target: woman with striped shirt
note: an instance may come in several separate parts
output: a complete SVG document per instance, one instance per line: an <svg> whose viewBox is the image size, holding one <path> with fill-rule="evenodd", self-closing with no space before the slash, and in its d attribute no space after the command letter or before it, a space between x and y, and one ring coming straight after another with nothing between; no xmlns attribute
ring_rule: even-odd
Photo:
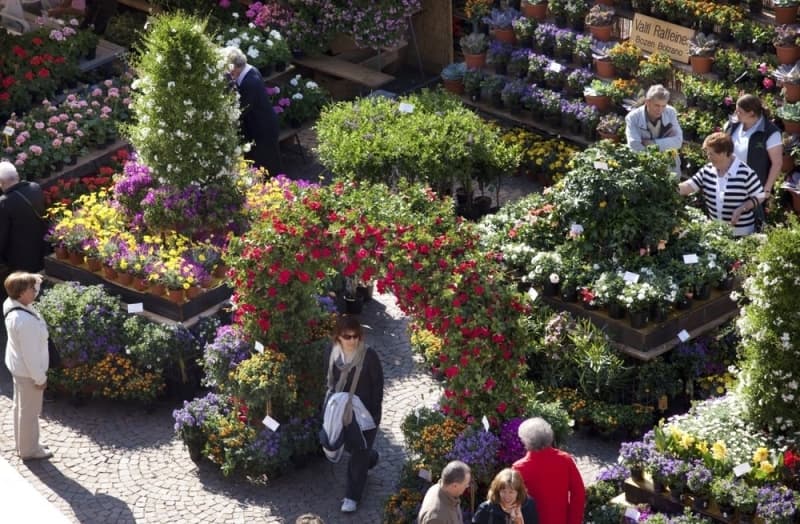
<svg viewBox="0 0 800 524"><path fill-rule="evenodd" d="M690 178L679 185L679 193L684 196L698 191L702 192L707 212L711 218L729 223L733 228L734 236L745 236L755 232L755 218L752 210L765 198L763 186L757 175L744 161L733 154L733 143L730 136L722 132L717 132L707 136L702 145L709 162Z"/></svg>

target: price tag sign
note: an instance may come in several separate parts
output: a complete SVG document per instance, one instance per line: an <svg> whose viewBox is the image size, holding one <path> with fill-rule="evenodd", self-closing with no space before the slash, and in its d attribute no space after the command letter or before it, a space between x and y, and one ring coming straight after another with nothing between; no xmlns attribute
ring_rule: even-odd
<svg viewBox="0 0 800 524"><path fill-rule="evenodd" d="M623 280L627 283L637 283L639 279L639 274L627 271L626 271L623 276Z"/></svg>
<svg viewBox="0 0 800 524"><path fill-rule="evenodd" d="M575 235L579 235L583 233L584 229L582 225L580 224L575 224L573 223L570 228L570 233Z"/></svg>
<svg viewBox="0 0 800 524"><path fill-rule="evenodd" d="M746 463L743 463L733 468L733 471L736 477L740 477L746 474L752 470L752 468L750 464Z"/></svg>
<svg viewBox="0 0 800 524"><path fill-rule="evenodd" d="M133 304L128 304L127 309L128 313L140 313L144 311L143 307L143 303L131 303Z"/></svg>
<svg viewBox="0 0 800 524"><path fill-rule="evenodd" d="M528 295L531 301L534 302L538 297L538 293L534 288L530 288L528 292Z"/></svg>
<svg viewBox="0 0 800 524"><path fill-rule="evenodd" d="M258 341L256 341L254 345L254 349L259 353L263 353L264 352L264 348L263 344Z"/></svg>
<svg viewBox="0 0 800 524"><path fill-rule="evenodd" d="M689 340L691 338L689 332L684 329L679 332L677 336L681 342L685 342Z"/></svg>
<svg viewBox="0 0 800 524"><path fill-rule="evenodd" d="M668 407L668 397L665 395L663 395L659 397L658 402L658 407L659 411L666 411Z"/></svg>
<svg viewBox="0 0 800 524"><path fill-rule="evenodd" d="M405 103L400 103L398 107L399 112L407 114L409 114L413 113L415 108L413 104L407 103L403 102Z"/></svg>
<svg viewBox="0 0 800 524"><path fill-rule="evenodd" d="M15 130L14 128L10 126L6 126L3 130L3 134L6 136L13 136L15 132Z"/></svg>
<svg viewBox="0 0 800 524"><path fill-rule="evenodd" d="M280 425L276 420L271 417L272 416L267 415L262 421L265 426L273 432L276 432Z"/></svg>
<svg viewBox="0 0 800 524"><path fill-rule="evenodd" d="M608 164L606 162L602 161L595 161L593 165L595 169L604 170L608 170L609 168Z"/></svg>
<svg viewBox="0 0 800 524"><path fill-rule="evenodd" d="M551 61L548 66L548 70L556 73L560 73L564 68L560 63L553 61Z"/></svg>
<svg viewBox="0 0 800 524"><path fill-rule="evenodd" d="M487 430L487 433L490 429L490 424L488 418L484 415L481 420L483 426L486 432Z"/></svg>
<svg viewBox="0 0 800 524"><path fill-rule="evenodd" d="M418 474L419 477L429 482L432 482L432 475L430 471L426 469L421 469Z"/></svg>
<svg viewBox="0 0 800 524"><path fill-rule="evenodd" d="M634 522L638 522L639 516L640 518L640 513L636 508L632 507L628 507L625 511L624 516L625 518L633 520Z"/></svg>
<svg viewBox="0 0 800 524"><path fill-rule="evenodd" d="M685 264L694 264L698 263L698 256L695 254L684 254L683 256L683 260Z"/></svg>

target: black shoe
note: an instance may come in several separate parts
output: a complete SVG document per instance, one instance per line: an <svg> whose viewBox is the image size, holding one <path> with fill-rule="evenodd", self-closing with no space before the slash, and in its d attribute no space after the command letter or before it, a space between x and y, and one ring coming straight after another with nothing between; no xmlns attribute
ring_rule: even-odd
<svg viewBox="0 0 800 524"><path fill-rule="evenodd" d="M378 464L380 455L379 454L376 450L372 449L371 451L370 449L370 458L369 465L368 469L373 469Z"/></svg>

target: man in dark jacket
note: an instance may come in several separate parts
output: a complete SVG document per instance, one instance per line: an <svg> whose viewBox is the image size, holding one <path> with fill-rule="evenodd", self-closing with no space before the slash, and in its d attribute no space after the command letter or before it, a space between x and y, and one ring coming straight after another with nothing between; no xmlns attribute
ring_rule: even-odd
<svg viewBox="0 0 800 524"><path fill-rule="evenodd" d="M241 128L243 137L246 141L251 143L251 150L244 156L253 162L256 167L265 167L272 177L283 172L279 147L279 122L268 96L263 78L257 69L247 63L246 57L242 51L234 47L230 47L225 50L225 57L231 68L230 72L231 78L235 84L240 95L241 119Z"/></svg>
<svg viewBox="0 0 800 524"><path fill-rule="evenodd" d="M45 245L46 223L43 217L45 212L44 194L39 185L33 182L21 181L14 165L5 161L0 163L0 188L4 194L0 198L0 269L2 280L13 271L39 272L43 267L43 257L45 253Z"/></svg>

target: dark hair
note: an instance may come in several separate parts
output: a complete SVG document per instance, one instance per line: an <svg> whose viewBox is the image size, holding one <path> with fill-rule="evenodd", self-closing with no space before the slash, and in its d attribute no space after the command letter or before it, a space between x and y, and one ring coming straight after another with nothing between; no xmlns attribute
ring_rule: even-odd
<svg viewBox="0 0 800 524"><path fill-rule="evenodd" d="M763 116L767 119L769 117L767 109L763 105L761 100L757 96L750 94L744 94L737 99L736 106L741 110L755 113L758 117Z"/></svg>
<svg viewBox="0 0 800 524"><path fill-rule="evenodd" d="M714 152L726 154L729 156L733 153L733 143L731 137L727 134L723 132L716 132L709 135L703 142L702 148L711 148Z"/></svg>
<svg viewBox="0 0 800 524"><path fill-rule="evenodd" d="M339 317L333 333L334 340L336 340L342 333L349 332L355 333L359 338L363 338L363 329L359 319L357 316L349 315L343 315Z"/></svg>

